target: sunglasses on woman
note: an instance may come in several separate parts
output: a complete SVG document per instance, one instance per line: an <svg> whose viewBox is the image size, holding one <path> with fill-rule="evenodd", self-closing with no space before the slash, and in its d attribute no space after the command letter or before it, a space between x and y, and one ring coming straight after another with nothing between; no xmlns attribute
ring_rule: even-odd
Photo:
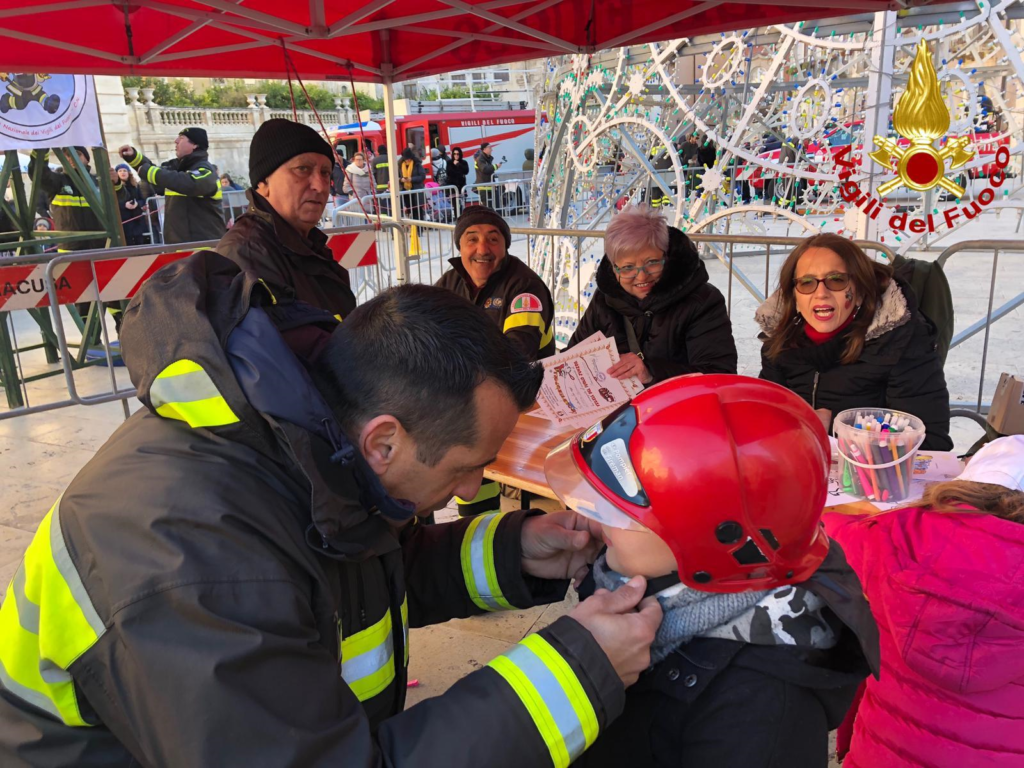
<svg viewBox="0 0 1024 768"><path fill-rule="evenodd" d="M847 288L850 282L850 278L848 274L844 273L832 273L821 279L811 276L797 277L793 279L795 290L799 293L807 295L812 294L816 291L819 284L824 283L827 289L831 291L841 291Z"/></svg>

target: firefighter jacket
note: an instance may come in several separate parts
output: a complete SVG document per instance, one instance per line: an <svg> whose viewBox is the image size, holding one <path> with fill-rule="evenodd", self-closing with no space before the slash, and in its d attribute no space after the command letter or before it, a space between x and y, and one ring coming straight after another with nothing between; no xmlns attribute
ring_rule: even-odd
<svg viewBox="0 0 1024 768"><path fill-rule="evenodd" d="M386 154L382 153L375 156L371 164L372 171L375 184L376 193L381 193L385 191L389 188L389 177L390 161Z"/></svg>
<svg viewBox="0 0 1024 768"><path fill-rule="evenodd" d="M326 311L341 320L356 307L356 299L351 289L348 271L335 260L327 245L327 236L317 228L313 228L305 238L275 211L266 198L251 189L246 192L250 204L248 208L216 246L217 252L229 258L242 269L252 271L269 283L290 288L297 300Z"/></svg>
<svg viewBox="0 0 1024 768"><path fill-rule="evenodd" d="M128 163L137 169L140 176L153 186L157 194L165 196L163 236L165 244L184 243L219 239L224 235L226 228L222 206L222 193L216 169L210 162L206 150L198 150L172 163L170 169L155 165L138 151Z"/></svg>
<svg viewBox="0 0 1024 768"><path fill-rule="evenodd" d="M520 540L525 512L490 515L437 526L412 525L409 506L391 498L341 430L307 373L278 330L302 321L302 307L272 296L257 278L213 251L200 251L150 277L126 311L121 338L125 361L144 407L121 426L73 481L42 521L0 609L0 766L20 766L325 766L568 766L621 711L625 691L599 645L577 621L565 616L455 684L448 692L405 710L409 628L509 607L525 607L561 599L569 582L534 579L522 574ZM328 331L334 320L320 313L316 322Z"/></svg>
<svg viewBox="0 0 1024 768"><path fill-rule="evenodd" d="M436 286L448 289L472 302L484 310L529 360L535 361L555 354L554 331L554 306L548 287L533 270L515 256L506 255L500 265L481 289L477 290L462 263L461 256L449 260L452 268L437 281Z"/></svg>
<svg viewBox="0 0 1024 768"><path fill-rule="evenodd" d="M73 251L103 248L108 245L108 238L105 232L105 228L72 178L62 171L53 171L47 164L48 150L32 150L28 168L30 177L35 171L35 164L40 161L43 165L41 172L40 185L50 200L49 206L55 229L61 232L100 232L102 236L92 239L61 244L59 251ZM96 175L90 174L90 178L97 184Z"/></svg>

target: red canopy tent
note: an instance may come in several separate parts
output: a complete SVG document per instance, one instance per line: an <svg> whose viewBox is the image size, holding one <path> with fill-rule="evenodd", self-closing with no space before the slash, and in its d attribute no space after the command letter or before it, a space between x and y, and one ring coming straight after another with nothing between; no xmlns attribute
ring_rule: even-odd
<svg viewBox="0 0 1024 768"><path fill-rule="evenodd" d="M882 0L774 0L706 0L702 2L651 0L265 0L80 0L42 3L25 0L0 0L0 33L5 71L90 74L286 78L283 43L303 79L383 82L566 53L584 53L626 45L864 11L880 11L917 3Z"/></svg>

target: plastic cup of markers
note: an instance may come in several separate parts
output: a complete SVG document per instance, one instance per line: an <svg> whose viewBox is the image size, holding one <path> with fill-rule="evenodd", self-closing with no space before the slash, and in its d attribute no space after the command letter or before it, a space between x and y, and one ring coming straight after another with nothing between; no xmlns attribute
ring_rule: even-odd
<svg viewBox="0 0 1024 768"><path fill-rule="evenodd" d="M897 502L905 500L910 494L915 456L926 435L925 425L918 417L904 412L870 408L845 410L836 416L833 427L839 450L838 479L843 492L858 496L870 501Z"/></svg>

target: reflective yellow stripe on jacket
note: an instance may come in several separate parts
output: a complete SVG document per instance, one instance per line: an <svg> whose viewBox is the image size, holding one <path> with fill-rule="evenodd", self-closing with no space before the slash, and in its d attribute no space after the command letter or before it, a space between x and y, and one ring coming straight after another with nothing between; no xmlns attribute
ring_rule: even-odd
<svg viewBox="0 0 1024 768"><path fill-rule="evenodd" d="M157 377L150 388L151 403L159 416L184 421L194 428L231 425L240 421L227 402L220 394L214 382L198 363L185 359L174 362L165 368Z"/></svg>
<svg viewBox="0 0 1024 768"><path fill-rule="evenodd" d="M80 712L71 675L67 671L71 664L96 643L106 630L71 559L61 530L58 499L41 523L7 592L0 614L0 682L7 692L48 713L70 726L88 726Z"/></svg>
<svg viewBox="0 0 1024 768"><path fill-rule="evenodd" d="M599 727L596 714L588 696L571 667L549 642L539 635L530 635L509 651L491 661L488 666L496 671L513 689L527 710L548 749L555 768L565 768L593 744L598 735Z"/></svg>
<svg viewBox="0 0 1024 768"><path fill-rule="evenodd" d="M51 205L59 207L79 207L88 208L90 207L85 197L72 195L58 194L52 200Z"/></svg>
<svg viewBox="0 0 1024 768"><path fill-rule="evenodd" d="M495 513L475 517L465 531L461 549L461 563L464 577L470 597L476 606L484 610L493 611L513 608L501 592L494 561L494 536L501 518L508 513Z"/></svg>
<svg viewBox="0 0 1024 768"><path fill-rule="evenodd" d="M380 620L369 627L348 637L344 637L341 642L341 674L346 683L360 701L365 701L383 692L395 679L393 628L390 608ZM407 599L404 599L401 608L402 628L405 651L403 665L408 666L408 616Z"/></svg>
<svg viewBox="0 0 1024 768"><path fill-rule="evenodd" d="M541 334L541 339L539 347L541 350L550 343L554 336L554 325L548 328L540 312L518 312L508 315L504 322L503 333L506 333L513 329L528 326L537 327Z"/></svg>

